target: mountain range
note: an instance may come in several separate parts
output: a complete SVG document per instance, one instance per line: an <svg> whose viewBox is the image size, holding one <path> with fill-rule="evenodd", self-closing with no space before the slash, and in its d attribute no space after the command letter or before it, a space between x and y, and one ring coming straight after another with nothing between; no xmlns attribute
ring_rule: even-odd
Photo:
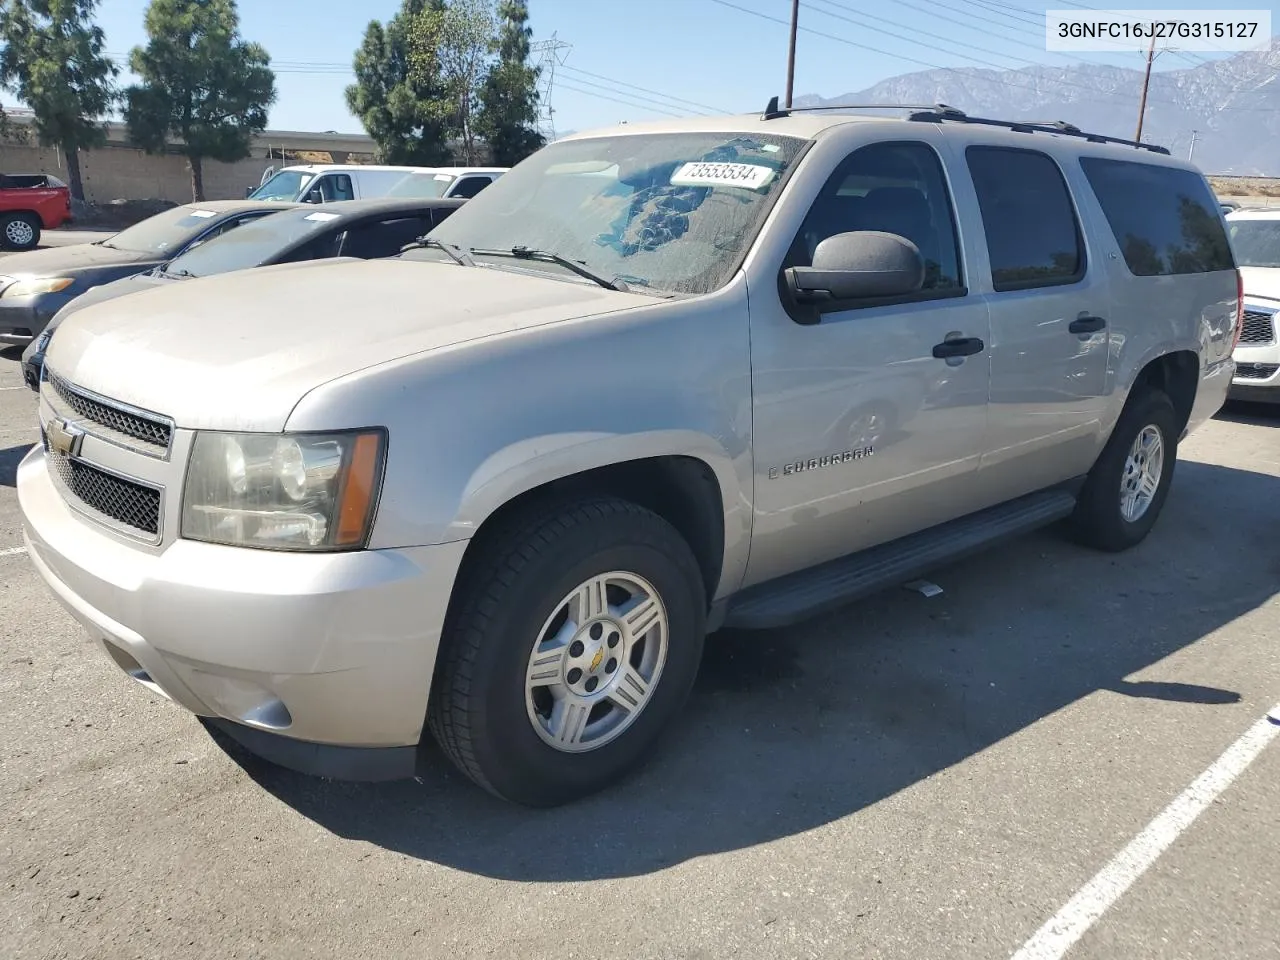
<svg viewBox="0 0 1280 960"><path fill-rule="evenodd" d="M1196 130L1193 160L1206 174L1246 176L1280 176L1280 45L1273 40L1270 51L1251 51L1181 69L1152 71L1142 140L1166 146L1176 156L1187 157ZM829 98L811 95L794 97L794 106L817 106L837 104L947 104L973 115L1013 120L1066 121L1086 131L1131 139L1135 136L1143 70L1082 63L1071 67L1037 66L1014 70L983 69L938 69L899 75L866 89Z"/></svg>

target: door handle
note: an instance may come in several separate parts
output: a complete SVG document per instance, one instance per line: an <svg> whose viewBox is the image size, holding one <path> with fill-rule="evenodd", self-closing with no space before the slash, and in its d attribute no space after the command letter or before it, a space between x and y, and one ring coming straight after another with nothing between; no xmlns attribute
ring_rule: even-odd
<svg viewBox="0 0 1280 960"><path fill-rule="evenodd" d="M1073 334L1081 334L1094 333L1103 330L1106 326L1106 322L1104 318L1090 315L1083 315L1071 322L1068 329Z"/></svg>
<svg viewBox="0 0 1280 960"><path fill-rule="evenodd" d="M985 343L980 338L949 338L931 348L933 357L943 359L970 356L978 353L985 349Z"/></svg>

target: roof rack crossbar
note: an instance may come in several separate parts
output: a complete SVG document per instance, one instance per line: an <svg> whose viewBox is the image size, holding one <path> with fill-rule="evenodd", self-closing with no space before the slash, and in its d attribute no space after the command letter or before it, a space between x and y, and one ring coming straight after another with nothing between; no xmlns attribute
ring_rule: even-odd
<svg viewBox="0 0 1280 960"><path fill-rule="evenodd" d="M958 122L1004 127L1016 132L1046 132L1082 138L1089 142L1122 145L1146 150L1167 156L1171 153L1165 146L1083 131L1077 127L1064 121L1009 121L965 115L953 116L937 111L924 112L914 113L907 119L914 121L938 123L947 120Z"/></svg>
<svg viewBox="0 0 1280 960"><path fill-rule="evenodd" d="M780 107L778 97L774 96L770 100L765 110L761 116L761 120L769 120L785 117L797 112L816 112L823 111L885 109L919 111L923 110L938 111L957 118L964 118L963 112L944 104L861 103L836 103L813 106L804 106Z"/></svg>

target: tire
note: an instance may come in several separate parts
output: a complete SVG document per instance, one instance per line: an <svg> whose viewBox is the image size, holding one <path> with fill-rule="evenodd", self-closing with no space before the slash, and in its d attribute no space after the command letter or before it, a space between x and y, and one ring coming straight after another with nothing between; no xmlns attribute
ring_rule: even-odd
<svg viewBox="0 0 1280 960"><path fill-rule="evenodd" d="M640 765L661 733L682 708L692 688L702 654L707 603L702 573L689 546L674 528L659 516L628 501L602 497L541 510L517 519L486 539L459 587L445 625L427 717L432 734L450 760L475 783L499 797L525 806L550 807L585 797L624 777ZM608 586L605 615L585 617L573 597L581 587L608 572L622 575ZM658 603L642 609L665 614L665 643L661 620L632 631L625 622L628 609L637 620L642 596L651 590ZM573 743L572 723L557 724L557 718L583 717L583 704L591 704L579 741ZM641 703L629 682L652 678ZM640 708L626 711L619 704L635 701ZM557 729L565 741L553 746Z"/></svg>
<svg viewBox="0 0 1280 960"><path fill-rule="evenodd" d="M32 214L9 214L0 219L0 245L9 250L21 252L34 249L38 246L41 236L41 227L39 222Z"/></svg>
<svg viewBox="0 0 1280 960"><path fill-rule="evenodd" d="M1141 542L1154 526L1168 493L1176 465L1178 437L1177 416L1171 401L1164 392L1149 388L1131 398L1122 412L1108 441L1085 481L1072 518L1073 533L1080 542L1097 549L1113 552L1125 550ZM1155 459L1155 447L1148 442L1141 453L1134 447L1140 437L1151 441L1154 432L1159 438L1159 474L1153 494L1136 499L1134 511L1126 514L1126 493L1136 482L1139 488L1143 477L1152 478L1149 468L1144 474L1144 463L1150 465Z"/></svg>

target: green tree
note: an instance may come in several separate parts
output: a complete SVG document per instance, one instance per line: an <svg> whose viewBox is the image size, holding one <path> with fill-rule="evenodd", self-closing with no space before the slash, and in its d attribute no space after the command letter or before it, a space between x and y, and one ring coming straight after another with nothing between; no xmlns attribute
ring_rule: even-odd
<svg viewBox="0 0 1280 960"><path fill-rule="evenodd" d="M427 8L414 18L410 26L408 51L410 76L426 82L437 82L443 87L446 115L442 119L460 137L463 161L474 165L478 159L475 116L479 108L481 87L497 43L493 0L452 0L447 6Z"/></svg>
<svg viewBox="0 0 1280 960"><path fill-rule="evenodd" d="M239 34L239 19L235 0L152 0L145 15L146 47L135 47L130 54L130 67L142 82L126 91L125 117L131 140L149 153L165 153L170 136L179 138L190 165L193 201L204 200L203 160L233 162L250 156L252 137L266 128L269 107L278 97L268 52L259 44L244 41Z"/></svg>
<svg viewBox="0 0 1280 960"><path fill-rule="evenodd" d="M448 119L453 115L439 71L419 57L411 70L409 55L409 33L417 17L427 12L441 12L447 7L443 0L403 0L401 8L385 25L376 20L369 23L362 43L354 57L355 83L345 90L346 104L377 144L383 161L394 164L446 165L450 162L449 138L454 132Z"/></svg>
<svg viewBox="0 0 1280 960"><path fill-rule="evenodd" d="M85 200L78 151L101 145L105 140L105 118L118 96L114 83L119 68L104 54L104 32L92 22L97 0L3 0L0 5L0 81L32 109L36 136L40 144L57 147L64 155L72 198Z"/></svg>
<svg viewBox="0 0 1280 960"><path fill-rule="evenodd" d="M539 96L537 88L539 69L529 64L531 30L528 25L528 8L525 0L502 0L498 9L500 28L497 60L485 79L480 95L481 107L476 128L489 145L495 166L513 166L543 146L546 140L537 129Z"/></svg>

